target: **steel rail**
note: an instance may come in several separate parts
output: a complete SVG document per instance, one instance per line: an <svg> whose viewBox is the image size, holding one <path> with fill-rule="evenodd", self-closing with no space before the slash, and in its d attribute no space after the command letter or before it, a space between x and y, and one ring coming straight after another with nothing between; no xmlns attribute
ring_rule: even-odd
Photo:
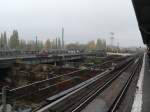
<svg viewBox="0 0 150 112"><path fill-rule="evenodd" d="M97 90L98 91L92 92L94 93L87 98L87 99L74 109L70 112L79 112L87 105L101 92L107 87L116 79L120 76L122 72L123 72L127 69L129 68L132 63L129 63L127 66L120 71L116 73L114 77L110 78L111 79L107 82L101 87Z"/></svg>
<svg viewBox="0 0 150 112"><path fill-rule="evenodd" d="M140 59L139 58L137 64L136 64L134 69L131 73L131 74L129 78L125 84L120 92L111 106L107 112L116 112L116 111L120 104L123 99L124 95L126 94L131 83L133 78L137 72L138 69L140 65Z"/></svg>
<svg viewBox="0 0 150 112"><path fill-rule="evenodd" d="M71 75L75 73L81 72L87 70L85 69L78 69L80 70L76 70L72 72L64 74L58 76L54 76L54 77L43 80L39 81L29 84L19 87L15 88L10 90L11 93L11 91L15 91L19 89L20 89L31 86L35 84L38 84L43 83L47 81L48 81L59 78L65 76ZM105 64L107 61L101 64L101 65ZM112 62L112 61L111 60L111 62Z"/></svg>
<svg viewBox="0 0 150 112"><path fill-rule="evenodd" d="M58 79L64 76L73 75L75 73L77 73L85 71L87 69L81 69L83 70L78 70L68 73L57 76L55 76L51 78L39 81L29 84L16 88L9 90L10 95L12 93L13 94L18 91L22 91L26 90L24 91L28 90L29 90L29 92L32 87L34 88L37 87L37 91L40 90L40 85L41 85L45 83L49 83L47 82ZM17 98L18 96L21 97L20 93L19 95L18 93ZM52 85L50 85L46 88L50 88L48 87ZM102 63L102 66L104 63L106 62ZM26 96L24 95L26 94L22 95L22 96Z"/></svg>
<svg viewBox="0 0 150 112"><path fill-rule="evenodd" d="M50 102L51 103L64 97L65 97L65 95L69 96L71 94L84 88L85 87L86 87L90 84L91 84L100 78L104 77L104 75L105 75L112 72L114 70L107 70L102 73L92 78L87 80L88 81L85 81L80 84L76 85L76 86L62 92L51 97L47 99L49 103ZM36 112L38 110L42 108L43 107L39 107L39 108L32 111L32 112Z"/></svg>
<svg viewBox="0 0 150 112"><path fill-rule="evenodd" d="M86 101L82 103L78 106L77 105L77 109L76 107L72 112L76 112L82 108L83 108L83 105L87 104L88 101L89 102L91 99L92 98L94 97L101 91L106 87L114 80L120 75L118 74L120 74L124 71L129 67L130 64L131 66L131 61L129 64L118 72L116 73L115 77L112 78L108 81L102 86L101 84L101 86L96 88L95 86L96 81L100 81L98 80L97 80L93 83L95 84L91 83L87 86L87 85L80 88L61 98L48 105L46 105L46 106L42 108L35 112L44 112L49 110L53 110L53 107L56 105L61 105L62 100L63 101L66 102L68 102L64 100L66 100L71 101L71 99L69 100L69 96L70 98L73 97L75 101L75 97L72 96L74 95L79 96L79 93L84 93L84 91L82 90L89 88L91 86L95 87L96 89L96 91L94 91L94 94L93 92L91 96L90 92L91 94L92 90L90 90L89 94L87 95L82 95L85 96L86 96L86 99L88 100L84 100ZM71 107L74 105L68 105ZM81 97L80 101L82 99ZM67 112L66 109L65 112ZM89 97L88 95L90 95ZM87 96L88 96L88 97L87 99ZM85 97L82 97L84 98L85 98Z"/></svg>

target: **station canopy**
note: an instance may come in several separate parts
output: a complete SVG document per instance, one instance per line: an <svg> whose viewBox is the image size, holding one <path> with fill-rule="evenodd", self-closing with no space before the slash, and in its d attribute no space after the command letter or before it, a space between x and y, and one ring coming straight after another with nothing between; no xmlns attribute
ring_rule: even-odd
<svg viewBox="0 0 150 112"><path fill-rule="evenodd" d="M132 0L135 11L139 26L139 28L141 32L144 44L146 44L150 49L150 0Z"/></svg>

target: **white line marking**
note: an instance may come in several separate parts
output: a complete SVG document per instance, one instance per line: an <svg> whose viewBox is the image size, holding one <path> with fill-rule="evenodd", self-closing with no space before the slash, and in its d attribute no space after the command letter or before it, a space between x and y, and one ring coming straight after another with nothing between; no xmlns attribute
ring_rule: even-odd
<svg viewBox="0 0 150 112"><path fill-rule="evenodd" d="M142 97L143 83L144 76L145 66L145 57L146 53L144 53L143 63L142 66L140 74L137 85L137 89L135 94L134 101L133 103L131 112L141 112L142 110L142 105L143 101L142 103Z"/></svg>

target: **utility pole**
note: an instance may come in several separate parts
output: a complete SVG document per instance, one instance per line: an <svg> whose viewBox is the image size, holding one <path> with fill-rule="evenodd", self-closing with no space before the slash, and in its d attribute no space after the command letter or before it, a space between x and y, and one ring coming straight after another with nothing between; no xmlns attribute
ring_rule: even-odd
<svg viewBox="0 0 150 112"><path fill-rule="evenodd" d="M64 28L62 26L62 46L63 50L65 45L64 44Z"/></svg>

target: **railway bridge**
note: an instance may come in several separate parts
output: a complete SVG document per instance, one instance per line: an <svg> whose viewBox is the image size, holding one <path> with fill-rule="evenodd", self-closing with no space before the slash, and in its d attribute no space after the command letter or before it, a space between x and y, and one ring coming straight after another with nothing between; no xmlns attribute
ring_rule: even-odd
<svg viewBox="0 0 150 112"><path fill-rule="evenodd" d="M1 57L0 60L0 69L7 68L11 66L11 65L17 61L21 61L25 63L33 64L46 63L64 62L77 60L81 60L86 58L95 57L98 55L105 56L105 54L100 52L101 53L92 52L90 53L84 53L68 54L53 54L55 55L51 54L46 56L36 56L35 54L33 55L20 55L5 57Z"/></svg>

